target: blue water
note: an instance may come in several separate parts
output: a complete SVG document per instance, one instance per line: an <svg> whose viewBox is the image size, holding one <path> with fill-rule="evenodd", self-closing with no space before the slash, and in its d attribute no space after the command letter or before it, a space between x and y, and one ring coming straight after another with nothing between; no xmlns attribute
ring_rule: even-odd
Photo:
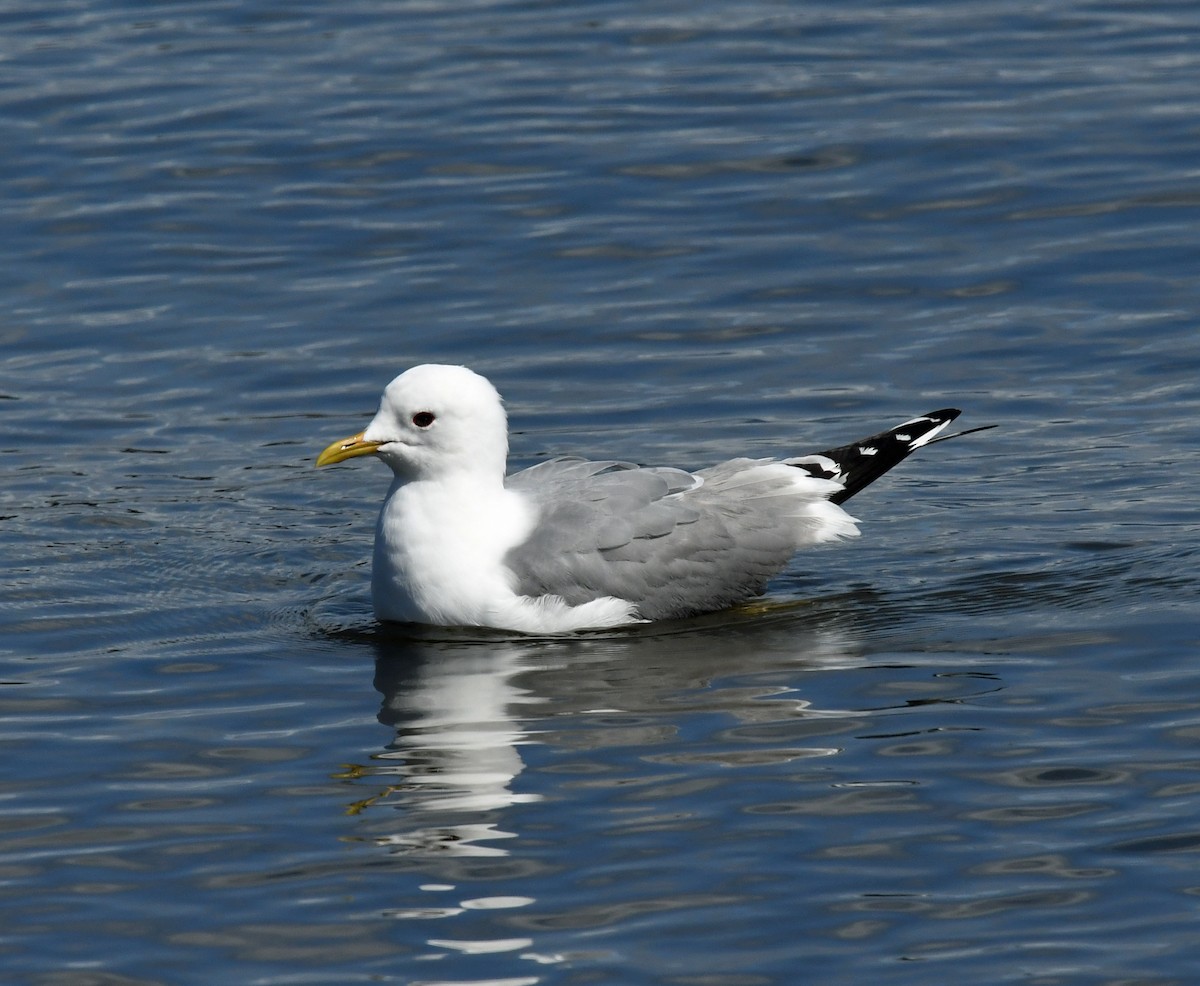
<svg viewBox="0 0 1200 986"><path fill-rule="evenodd" d="M81 3L0 9L0 277L5 303L0 329L0 979L39 986L186 984L668 984L672 986L1191 983L1200 874L1200 690L1196 490L1200 444L1200 12L1188 3L566 3ZM393 374L427 361L463 362L490 376L508 400L515 465L563 452L696 467L736 454L794 454L848 441L933 407L962 406L962 424L1001 427L923 451L851 504L865 536L799 556L758 605L668 626L555 640L379 629L369 613L369 545L387 470L366 460L315 472L315 452L364 424Z"/></svg>

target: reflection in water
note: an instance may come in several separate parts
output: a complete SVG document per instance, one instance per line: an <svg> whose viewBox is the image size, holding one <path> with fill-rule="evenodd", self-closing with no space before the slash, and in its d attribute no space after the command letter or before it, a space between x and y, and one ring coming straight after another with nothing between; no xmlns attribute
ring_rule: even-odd
<svg viewBox="0 0 1200 986"><path fill-rule="evenodd" d="M381 714L395 736L357 775L372 794L355 808L366 816L361 832L414 878L398 886L389 918L422 923L420 960L455 962L456 972L436 982L489 983L540 982L539 966L603 966L618 959L603 943L609 930L650 916L682 942L696 928L794 891L770 866L745 866L768 843L791 860L814 832L829 829L838 845L864 841L844 820L921 815L921 786L890 763L878 774L842 764L845 752L866 742L880 749L902 733L911 761L928 728L941 738L949 720L933 711L977 692L982 682L954 671L938 677L925 665L908 678L893 651L882 665L869 655L870 626L890 619L885 599L854 608L856 631L847 630L847 606L763 606L679 625L557 639L532 639L439 631L436 640L372 633ZM728 836L741 825L755 831L750 843ZM888 853L904 854L899 838Z"/></svg>
<svg viewBox="0 0 1200 986"><path fill-rule="evenodd" d="M481 644L441 645L411 641L405 647L387 648L377 663L376 686L384 696L379 720L397 729L393 742L373 759L372 776L398 778L376 799L426 816L438 814L437 824L418 826L378 840L402 851L434 852L465 856L504 855L503 849L482 844L514 835L497 827L488 814L518 803L536 800L536 796L514 793L511 785L524 766L517 747L525 739L514 712L529 696L511 680L522 668L520 647ZM467 815L473 821L439 821L446 814Z"/></svg>
<svg viewBox="0 0 1200 986"><path fill-rule="evenodd" d="M862 659L844 630L803 628L783 614L767 620L722 617L675 632L651 631L551 639L443 635L440 639L400 638L382 634L374 640L377 656L375 685L383 697L380 720L396 729L395 739L358 775L389 779L384 788L355 806L357 812L383 804L400 810L404 825L375 839L399 853L461 857L510 855L503 842L516 836L501 820L509 807L539 801L541 795L519 791L517 780L525 766L519 749L530 740L530 719L584 715L599 716L660 711L679 694L705 687L714 678L756 669L731 666L731 655L758 654L763 661L760 672L784 666L792 670L845 666ZM814 709L789 685L760 681L752 690L756 703L722 710L746 724L757 721L764 697L786 702L792 715L824 718L848 713ZM803 750L804 756L827 755L835 748ZM772 719L781 714L773 701Z"/></svg>
<svg viewBox="0 0 1200 986"><path fill-rule="evenodd" d="M593 924L606 925L628 913L737 905L738 897L686 890L628 903L604 890L583 894L565 914L558 903L540 899L541 877L555 868L546 858L547 820L536 807L543 797L579 798L567 775L540 771L526 775L522 750L543 742L568 755L576 771L585 755L614 767L630 744L664 741L665 747L640 762L660 761L653 771L727 769L730 764L764 763L743 741L705 761L703 751L682 749L673 732L689 710L728 717L731 727L754 730L771 720L840 720L834 728L820 724L814 732L825 739L859 721L856 713L814 709L796 688L796 677L807 671L861 663L860 650L843 630L817 627L823 617L809 608L800 620L791 606L689 622L685 627L542 640L438 631L439 639L414 639L380 631L371 638L376 651L376 687L382 695L380 720L395 730L394 739L355 775L379 786L353 810L373 814L374 842L416 869L422 882L387 914L397 921L431 922L421 959L488 962L485 975L442 981L536 985L543 977L525 972L583 958L578 950L563 951L556 935ZM774 744L780 761L838 753L838 748ZM599 825L654 825L644 812L629 813L626 806L606 822L607 811L594 816ZM518 976L495 979L496 961L505 954L516 960ZM585 817L595 812L577 800L569 809Z"/></svg>

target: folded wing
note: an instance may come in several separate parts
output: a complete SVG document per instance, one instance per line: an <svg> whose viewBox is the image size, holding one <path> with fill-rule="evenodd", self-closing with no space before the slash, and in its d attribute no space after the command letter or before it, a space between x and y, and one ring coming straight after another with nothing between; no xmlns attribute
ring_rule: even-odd
<svg viewBox="0 0 1200 986"><path fill-rule="evenodd" d="M760 592L801 545L857 534L853 520L829 501L841 485L772 460L737 459L694 474L678 469L642 468L628 463L556 458L508 477L507 486L528 498L539 517L531 536L505 556L519 593L530 596L557 595L573 606L604 596L639 601L638 614L643 619L673 618L726 607Z"/></svg>

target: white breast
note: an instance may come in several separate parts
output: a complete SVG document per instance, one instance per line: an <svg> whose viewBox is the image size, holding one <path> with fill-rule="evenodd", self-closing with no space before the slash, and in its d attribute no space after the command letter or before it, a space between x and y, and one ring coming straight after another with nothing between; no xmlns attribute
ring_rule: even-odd
<svg viewBox="0 0 1200 986"><path fill-rule="evenodd" d="M513 545L525 539L533 523L532 512L519 495L503 489L482 490L475 482L457 484L416 482L394 485L381 510L376 533L372 589L375 612L381 620L408 621L445 625L488 625L487 612L497 601L514 594L502 558Z"/></svg>
<svg viewBox="0 0 1200 986"><path fill-rule="evenodd" d="M482 626L531 633L558 633L639 622L632 602L604 596L578 606L571 606L558 596L527 597L515 594L513 574L502 562L509 549L527 538L536 520L536 511L520 493L503 489L480 490L476 484L395 483L381 510L376 533L372 589L375 613L379 620L451 626Z"/></svg>

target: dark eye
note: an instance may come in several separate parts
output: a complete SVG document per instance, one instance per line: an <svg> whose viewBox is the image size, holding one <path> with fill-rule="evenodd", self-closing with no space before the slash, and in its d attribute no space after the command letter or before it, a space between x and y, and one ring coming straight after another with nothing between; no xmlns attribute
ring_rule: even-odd
<svg viewBox="0 0 1200 986"><path fill-rule="evenodd" d="M435 420L435 415L427 411L421 411L414 414L412 418L413 424L419 428L427 428L433 424Z"/></svg>

